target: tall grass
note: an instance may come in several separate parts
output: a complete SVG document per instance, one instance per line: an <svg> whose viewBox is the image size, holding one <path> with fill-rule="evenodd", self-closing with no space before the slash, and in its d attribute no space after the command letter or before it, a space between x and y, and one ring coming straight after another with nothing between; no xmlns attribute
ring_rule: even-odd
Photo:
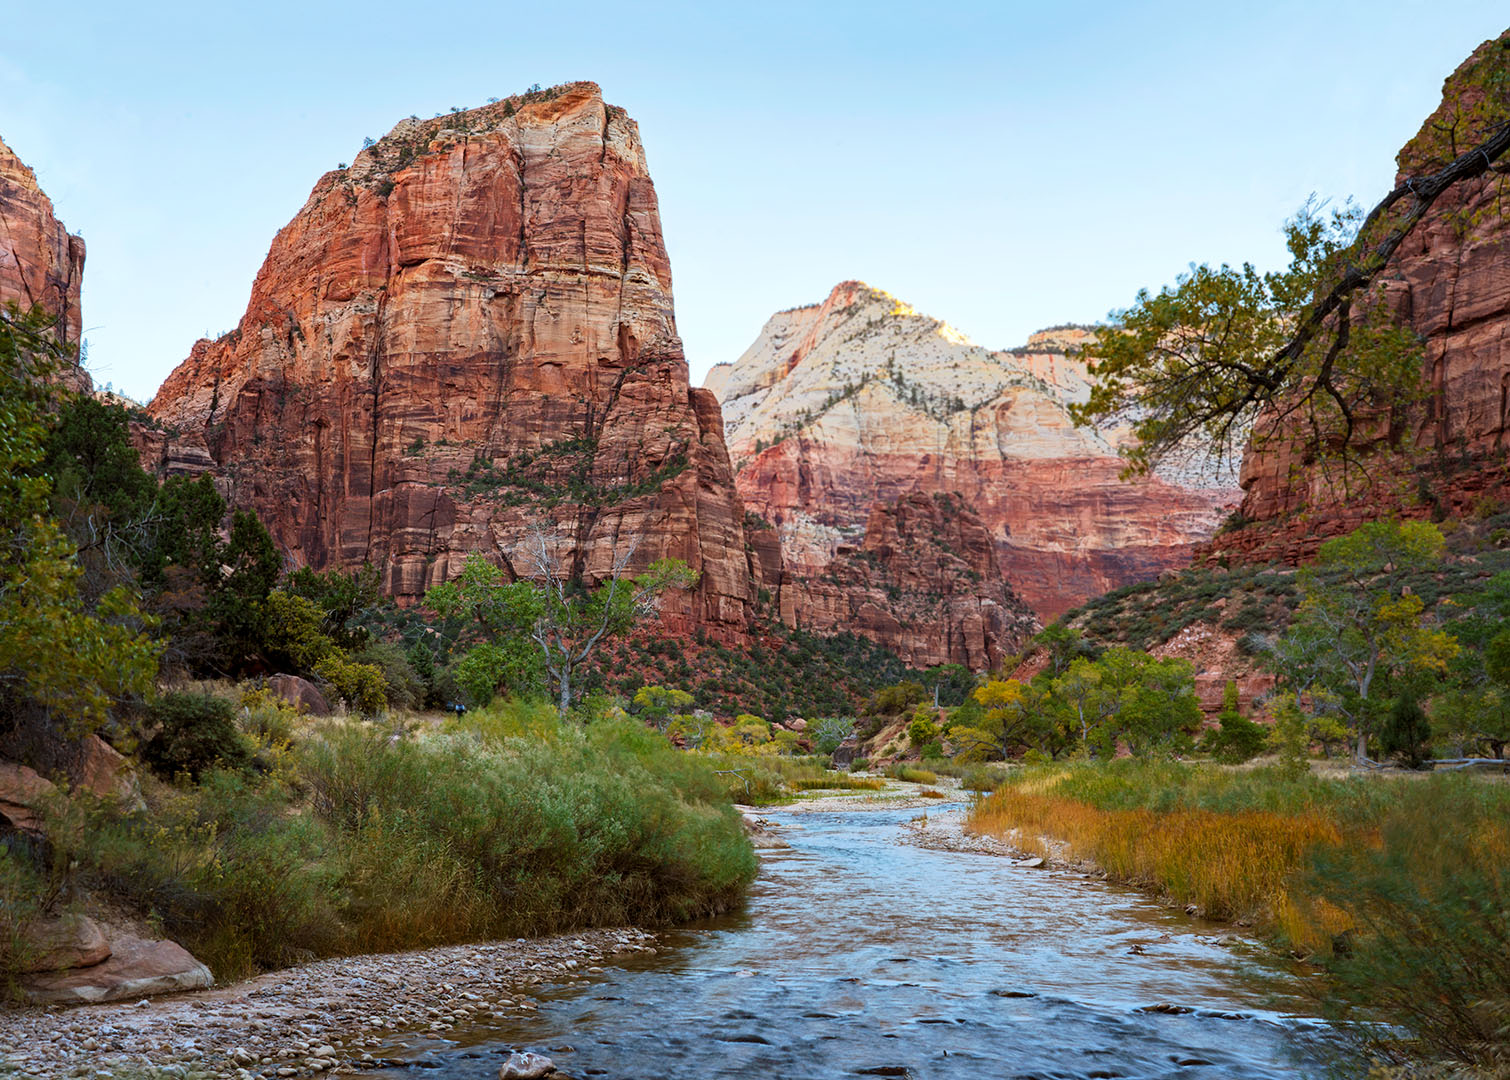
<svg viewBox="0 0 1510 1080"><path fill-rule="evenodd" d="M925 784L929 785L937 783L938 777L934 771L900 763L895 763L886 767L883 774L890 778L918 784Z"/></svg>
<svg viewBox="0 0 1510 1080"><path fill-rule="evenodd" d="M55 807L49 832L94 884L154 913L167 932L204 959L223 979L316 956L552 932L593 925L666 923L704 916L733 905L755 873L755 860L721 778L700 757L677 751L661 736L629 721L598 720L587 726L560 723L550 711L503 704L436 734L404 739L356 722L326 724L305 736L271 777L210 772L202 784L158 791L150 813L125 816L77 797Z"/></svg>
<svg viewBox="0 0 1510 1080"><path fill-rule="evenodd" d="M1314 986L1319 1002L1377 1056L1405 1061L1425 1056L1503 1070L1510 1061L1510 786L1459 775L1407 780L1372 778L1329 780L1262 770L1243 772L1141 761L1028 769L977 805L971 822L978 830L1000 834L1016 829L1019 844L1042 852L1057 839L1119 880L1151 888L1178 902L1197 904L1213 917L1254 921L1281 945L1319 960L1328 974Z"/></svg>

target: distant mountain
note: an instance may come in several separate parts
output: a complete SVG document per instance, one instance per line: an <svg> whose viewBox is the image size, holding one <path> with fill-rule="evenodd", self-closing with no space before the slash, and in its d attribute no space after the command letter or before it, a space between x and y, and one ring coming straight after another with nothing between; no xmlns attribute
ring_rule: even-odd
<svg viewBox="0 0 1510 1080"><path fill-rule="evenodd" d="M1038 332L1020 349L990 350L878 289L853 281L837 285L824 302L776 313L738 361L713 367L704 384L720 398L737 487L748 508L775 526L789 573L820 573L841 547L859 547L873 507L915 493L957 494L990 531L1001 571L1014 590L1045 620L1092 596L1188 563L1195 544L1210 537L1238 499L1234 477L1200 461L1179 473L1128 483L1117 451L1126 431L1076 428L1067 405L1087 398L1089 386L1085 365L1075 355L1092 328L1071 326Z"/></svg>

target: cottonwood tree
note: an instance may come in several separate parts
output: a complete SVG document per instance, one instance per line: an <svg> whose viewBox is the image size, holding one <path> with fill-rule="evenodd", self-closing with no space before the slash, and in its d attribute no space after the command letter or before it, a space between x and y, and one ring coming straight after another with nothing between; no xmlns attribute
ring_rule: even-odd
<svg viewBox="0 0 1510 1080"><path fill-rule="evenodd" d="M561 546L543 529L531 530L524 553L538 592L539 607L528 634L541 652L546 672L556 691L559 707L564 711L571 707L573 676L603 642L621 636L658 611L661 598L668 590L693 588L700 576L680 559L657 559L639 575L629 576L628 569L638 547L638 537L614 554L608 577L593 589L566 573L555 555Z"/></svg>
<svg viewBox="0 0 1510 1080"><path fill-rule="evenodd" d="M1127 452L1132 473L1145 472L1196 447L1232 460L1251 438L1257 446L1272 438L1300 446L1304 457L1320 463L1340 463L1343 480L1360 468L1359 442L1378 435L1377 417L1398 412L1425 396L1421 350L1415 334L1392 318L1381 288L1382 272L1401 245L1445 193L1473 178L1507 173L1505 158L1510 149L1510 52L1503 39L1481 52L1449 83L1448 102L1401 155L1402 182L1366 213L1352 204L1329 211L1311 199L1285 228L1291 263L1281 271L1262 274L1251 265L1196 266L1159 292L1141 291L1130 308L1113 313L1108 327L1083 351L1092 368L1093 388L1088 402L1073 409L1077 423L1129 420L1138 440ZM1403 425L1389 424L1399 439Z"/></svg>
<svg viewBox="0 0 1510 1080"><path fill-rule="evenodd" d="M1355 743L1355 754L1359 761L1367 760L1367 743L1398 689L1398 679L1416 673L1444 674L1460 647L1452 635L1426 624L1423 600L1408 589L1409 574L1438 564L1445 544L1435 525L1422 522L1375 522L1321 545L1317 565L1299 571L1302 600L1291 626L1275 651L1278 670L1288 687L1309 697L1313 709L1331 709L1341 717Z"/></svg>

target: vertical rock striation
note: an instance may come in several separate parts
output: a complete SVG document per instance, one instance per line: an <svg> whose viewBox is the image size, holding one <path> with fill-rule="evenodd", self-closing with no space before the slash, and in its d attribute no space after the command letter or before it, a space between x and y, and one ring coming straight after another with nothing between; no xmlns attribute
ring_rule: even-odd
<svg viewBox="0 0 1510 1080"><path fill-rule="evenodd" d="M218 339L200 341L161 387L149 410L170 435L147 449L162 472L217 469L234 504L257 510L294 566L381 566L387 591L406 601L455 573L469 552L484 552L511 569L527 530L542 522L560 537L561 558L591 581L609 572L615 553L637 543L633 567L664 557L682 558L703 574L697 591L667 605L669 627L700 625L734 638L743 633L752 598L742 518L714 395L691 387L672 308L671 276L654 192L636 124L589 83L577 83L430 120L405 119L346 167L321 177L303 208L275 237L238 328Z"/></svg>
<svg viewBox="0 0 1510 1080"><path fill-rule="evenodd" d="M0 304L14 302L25 311L38 304L57 317L56 334L63 344L76 351L81 339L80 293L86 249L82 237L71 235L56 217L51 201L41 189L32 170L21 161L4 142L0 140ZM74 390L91 390L89 376L75 365L62 373L61 381Z"/></svg>
<svg viewBox="0 0 1510 1080"><path fill-rule="evenodd" d="M1242 469L1244 529L1219 535L1204 553L1208 557L1297 563L1312 556L1321 541L1384 515L1422 517L1464 512L1485 498L1510 498L1505 452L1510 448L1510 222L1505 207L1510 195L1510 178L1493 172L1445 191L1396 252L1380 278L1389 308L1422 338L1428 401L1422 406L1376 412L1369 421L1377 440L1365 450L1369 475L1322 468L1276 438L1246 452ZM1510 113L1510 34L1483 44L1445 81L1442 103L1397 157L1397 182L1433 172L1484 137L1483 118Z"/></svg>

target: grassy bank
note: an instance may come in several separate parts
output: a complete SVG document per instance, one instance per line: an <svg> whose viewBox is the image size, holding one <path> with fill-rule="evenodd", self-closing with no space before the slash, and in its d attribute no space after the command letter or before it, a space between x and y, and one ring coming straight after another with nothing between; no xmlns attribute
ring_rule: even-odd
<svg viewBox="0 0 1510 1080"><path fill-rule="evenodd" d="M78 796L58 800L47 817L54 866L74 866L75 883L143 911L226 979L315 957L546 933L596 925L672 923L717 912L736 902L755 873L755 860L722 779L704 759L675 750L663 737L632 721L561 722L551 708L500 703L439 731L405 736L355 721L328 722L262 748L260 769L210 770L197 781L150 787L147 809L131 813Z"/></svg>
<svg viewBox="0 0 1510 1080"><path fill-rule="evenodd" d="M1019 846L1045 851L1044 837L1067 844L1070 854L1096 862L1114 879L1154 891L1177 904L1195 904L1210 917L1251 922L1282 947L1315 959L1327 972L1315 987L1319 1002L1385 1056L1444 1058L1488 1067L1504 1062L1510 1043L1510 786L1481 778L1454 775L1401 779L1374 777L1327 779L1266 769L1245 771L1131 760L1026 769L977 805L973 827L1000 836L1016 830Z"/></svg>

